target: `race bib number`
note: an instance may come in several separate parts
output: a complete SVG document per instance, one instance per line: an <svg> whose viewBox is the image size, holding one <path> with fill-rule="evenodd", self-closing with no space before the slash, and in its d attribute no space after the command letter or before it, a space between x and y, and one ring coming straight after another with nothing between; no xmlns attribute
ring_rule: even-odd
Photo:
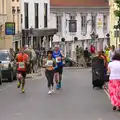
<svg viewBox="0 0 120 120"><path fill-rule="evenodd" d="M52 60L48 60L47 62L47 66L53 66L53 61Z"/></svg>
<svg viewBox="0 0 120 120"><path fill-rule="evenodd" d="M56 57L56 61L57 63L61 62L61 57Z"/></svg>
<svg viewBox="0 0 120 120"><path fill-rule="evenodd" d="M25 63L23 62L19 62L19 68L25 68Z"/></svg>

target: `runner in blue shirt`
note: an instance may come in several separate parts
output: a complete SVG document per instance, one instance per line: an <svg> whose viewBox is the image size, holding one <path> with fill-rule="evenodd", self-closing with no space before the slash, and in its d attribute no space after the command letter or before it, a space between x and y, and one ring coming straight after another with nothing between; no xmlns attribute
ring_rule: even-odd
<svg viewBox="0 0 120 120"><path fill-rule="evenodd" d="M56 61L57 65L57 68L55 70L55 74L60 76L56 77L55 78L56 84L57 84L56 88L59 89L61 88L61 84L63 69L63 65L64 67L63 61L65 58L62 52L63 51L60 51L59 45L55 45L55 50L53 52L53 57Z"/></svg>

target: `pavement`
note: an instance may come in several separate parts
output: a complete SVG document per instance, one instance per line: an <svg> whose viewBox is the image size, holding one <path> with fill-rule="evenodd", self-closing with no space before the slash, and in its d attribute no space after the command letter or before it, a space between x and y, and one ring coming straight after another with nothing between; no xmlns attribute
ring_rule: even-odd
<svg viewBox="0 0 120 120"><path fill-rule="evenodd" d="M51 95L47 94L48 90L46 86L47 82L44 76L37 76L33 78L29 78L26 82L26 92L25 94L21 94L19 89L16 88L16 86L17 82L9 83L5 83L1 86L0 87L0 120L120 120L120 113L118 112L113 112L112 109L109 98L108 97L103 90L95 89L93 91L92 87L91 72L87 69L66 69L64 70L63 79L63 86L61 90L59 91L55 91L55 93Z"/></svg>

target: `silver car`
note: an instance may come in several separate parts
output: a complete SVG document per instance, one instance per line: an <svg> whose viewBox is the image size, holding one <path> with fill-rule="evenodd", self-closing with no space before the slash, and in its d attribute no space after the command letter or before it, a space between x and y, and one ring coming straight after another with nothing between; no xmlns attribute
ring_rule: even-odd
<svg viewBox="0 0 120 120"><path fill-rule="evenodd" d="M7 81L12 82L15 78L16 80L16 73L17 75L16 68L16 64L14 59L12 58L11 58L9 50L0 50L0 54L1 68L1 72L2 80L6 80L7 78Z"/></svg>

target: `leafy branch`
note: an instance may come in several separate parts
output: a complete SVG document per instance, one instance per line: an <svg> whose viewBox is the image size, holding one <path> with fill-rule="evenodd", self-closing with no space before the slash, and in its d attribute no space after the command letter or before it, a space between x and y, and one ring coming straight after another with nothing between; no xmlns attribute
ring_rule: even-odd
<svg viewBox="0 0 120 120"><path fill-rule="evenodd" d="M120 18L120 0L115 0L115 2L117 6L118 9L114 11L115 16Z"/></svg>

